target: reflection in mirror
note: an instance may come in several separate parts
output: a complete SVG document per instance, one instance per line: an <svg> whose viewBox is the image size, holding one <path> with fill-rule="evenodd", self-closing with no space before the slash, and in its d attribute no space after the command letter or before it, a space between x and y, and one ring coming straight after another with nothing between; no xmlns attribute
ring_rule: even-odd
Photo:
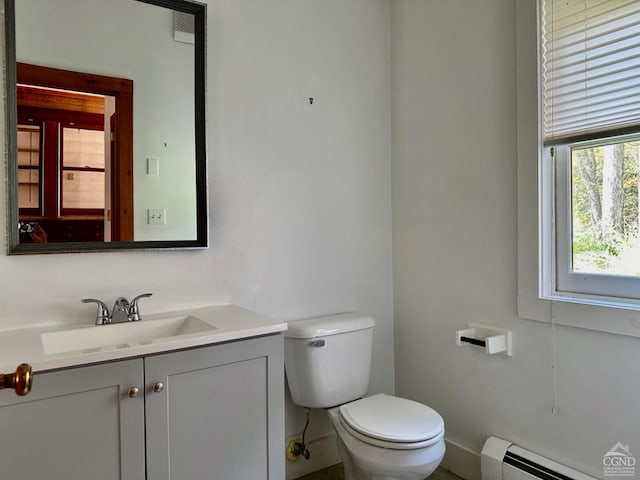
<svg viewBox="0 0 640 480"><path fill-rule="evenodd" d="M9 253L39 253L111 249L206 247L207 239L204 113L204 5L180 0L5 0L7 31L7 78L8 124L15 126L8 134L10 157L8 172L10 200Z"/></svg>
<svg viewBox="0 0 640 480"><path fill-rule="evenodd" d="M132 130L133 82L129 80L26 64L17 62L17 140L18 198L20 243L134 241L132 168L133 169Z"/></svg>

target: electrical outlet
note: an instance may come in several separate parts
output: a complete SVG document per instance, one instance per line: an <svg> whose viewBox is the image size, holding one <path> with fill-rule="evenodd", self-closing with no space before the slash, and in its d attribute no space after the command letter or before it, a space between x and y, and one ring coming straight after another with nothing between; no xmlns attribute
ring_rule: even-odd
<svg viewBox="0 0 640 480"><path fill-rule="evenodd" d="M148 209L148 225L166 225L166 209Z"/></svg>

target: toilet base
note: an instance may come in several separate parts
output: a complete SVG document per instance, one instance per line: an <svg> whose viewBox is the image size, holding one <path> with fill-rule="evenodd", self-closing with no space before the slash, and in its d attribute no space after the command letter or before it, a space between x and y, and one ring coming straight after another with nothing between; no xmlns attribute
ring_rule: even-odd
<svg viewBox="0 0 640 480"><path fill-rule="evenodd" d="M425 447L414 449L390 449L372 445L364 442L351 435L343 426L340 419L339 407L335 407L326 411L336 434L337 447L338 453L344 464L345 480L423 480L436 470L444 456L445 451L444 430L440 433L435 442Z"/></svg>
<svg viewBox="0 0 640 480"><path fill-rule="evenodd" d="M352 456L339 436L337 436L337 447L338 453L343 462L344 470L344 480L423 480L436 470L440 463L441 458L434 461L430 468L423 469L421 473L409 472L403 472L393 471L385 472L380 469L375 473L371 472L366 466L359 465L354 460Z"/></svg>

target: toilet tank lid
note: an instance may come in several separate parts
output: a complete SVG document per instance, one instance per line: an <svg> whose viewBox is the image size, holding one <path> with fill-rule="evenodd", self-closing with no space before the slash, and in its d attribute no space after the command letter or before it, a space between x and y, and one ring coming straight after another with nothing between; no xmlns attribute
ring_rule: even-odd
<svg viewBox="0 0 640 480"><path fill-rule="evenodd" d="M366 315L353 312L349 312L287 322L288 328L284 333L286 338L297 338L301 339L314 338L367 329L375 327L375 322L373 318Z"/></svg>

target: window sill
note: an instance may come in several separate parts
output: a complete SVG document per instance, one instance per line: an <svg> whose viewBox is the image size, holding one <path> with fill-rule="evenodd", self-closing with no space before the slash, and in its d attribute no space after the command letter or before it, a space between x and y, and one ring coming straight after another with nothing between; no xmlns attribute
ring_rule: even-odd
<svg viewBox="0 0 640 480"><path fill-rule="evenodd" d="M521 293L518 296L518 316L521 318L568 326L627 336L640 337L640 304L617 302L596 297L558 296L545 299Z"/></svg>

